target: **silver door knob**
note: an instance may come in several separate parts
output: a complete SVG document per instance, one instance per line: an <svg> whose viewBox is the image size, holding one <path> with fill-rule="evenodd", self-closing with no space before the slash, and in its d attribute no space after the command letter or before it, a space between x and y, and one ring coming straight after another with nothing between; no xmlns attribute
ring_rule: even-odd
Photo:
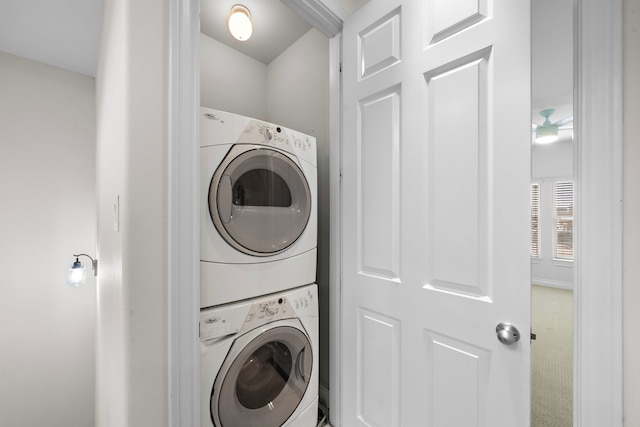
<svg viewBox="0 0 640 427"><path fill-rule="evenodd" d="M508 323L499 323L496 328L497 337L500 342L506 345L511 345L517 342L520 338L520 333L516 327Z"/></svg>

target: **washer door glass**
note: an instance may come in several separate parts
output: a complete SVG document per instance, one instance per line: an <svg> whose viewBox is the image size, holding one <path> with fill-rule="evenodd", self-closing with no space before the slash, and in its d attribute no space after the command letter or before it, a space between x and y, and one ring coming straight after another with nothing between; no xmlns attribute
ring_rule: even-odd
<svg viewBox="0 0 640 427"><path fill-rule="evenodd" d="M216 425L227 427L278 427L288 420L298 406L304 395L311 377L312 359L311 346L305 334L298 329L288 326L280 326L266 331L248 343L239 353L229 365L224 365L214 384L214 392L211 399L211 413Z"/></svg>
<svg viewBox="0 0 640 427"><path fill-rule="evenodd" d="M211 217L219 233L230 245L247 254L258 256L268 256L283 251L297 240L306 228L311 212L311 196L309 186L299 166L284 153L272 149L248 145L234 145L213 176L209 190L209 209Z"/></svg>

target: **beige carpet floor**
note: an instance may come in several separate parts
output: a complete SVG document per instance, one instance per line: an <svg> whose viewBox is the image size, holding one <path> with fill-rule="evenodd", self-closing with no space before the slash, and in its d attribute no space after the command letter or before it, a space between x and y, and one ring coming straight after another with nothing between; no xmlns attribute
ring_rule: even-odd
<svg viewBox="0 0 640 427"><path fill-rule="evenodd" d="M571 291L533 285L532 290L532 331L537 335L537 339L532 342L532 410L531 427L573 427L573 421L573 295Z"/></svg>

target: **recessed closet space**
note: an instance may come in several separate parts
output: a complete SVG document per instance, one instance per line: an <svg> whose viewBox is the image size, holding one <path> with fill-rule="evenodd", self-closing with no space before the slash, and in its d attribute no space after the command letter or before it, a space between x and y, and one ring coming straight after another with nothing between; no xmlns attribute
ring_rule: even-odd
<svg viewBox="0 0 640 427"><path fill-rule="evenodd" d="M320 401L326 404L329 379L328 301L329 297L329 39L309 24L279 0L252 0L243 2L250 12L254 32L248 41L234 40L227 27L227 19L231 9L236 3L230 0L201 0L200 69L200 106L233 113L277 124L315 137L317 146L318 203L317 278L319 296L320 340Z"/></svg>

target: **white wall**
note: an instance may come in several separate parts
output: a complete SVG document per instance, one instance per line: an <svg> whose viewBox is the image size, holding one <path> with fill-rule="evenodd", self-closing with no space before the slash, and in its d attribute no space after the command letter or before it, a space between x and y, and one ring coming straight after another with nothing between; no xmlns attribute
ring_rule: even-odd
<svg viewBox="0 0 640 427"><path fill-rule="evenodd" d="M317 282L319 290L320 316L320 383L324 388L329 389L329 236L329 96L329 39L313 28L269 64L268 69L267 100L267 109L269 120L304 132L316 137L318 165L318 257Z"/></svg>
<svg viewBox="0 0 640 427"><path fill-rule="evenodd" d="M94 79L0 52L0 190L2 209L0 215L0 362L0 425L5 426L32 426L85 427L94 424L94 336L96 305L95 279L89 273L86 286L71 287L66 284L66 271L74 260L71 254L81 252L95 255L95 162Z"/></svg>
<svg viewBox="0 0 640 427"><path fill-rule="evenodd" d="M235 113L267 121L267 66L261 62L247 56L217 41L206 35L200 34L200 80L201 106Z"/></svg>
<svg viewBox="0 0 640 427"><path fill-rule="evenodd" d="M98 228L98 252L100 260L97 324L97 407L96 426L101 427L162 427L168 425L169 392L168 381L168 283L167 260L168 247L167 228L168 217L167 128L167 68L166 5L153 0L105 0L99 61L96 80ZM115 224L116 211L119 219L117 228Z"/></svg>
<svg viewBox="0 0 640 427"><path fill-rule="evenodd" d="M269 64L267 82L267 112L270 121L316 136L318 155L318 267L317 278L320 306L320 383L324 388L329 389L329 40L316 29L311 29L290 47Z"/></svg>
<svg viewBox="0 0 640 427"><path fill-rule="evenodd" d="M573 31L573 16L574 0L533 0L531 4L532 37L531 44L532 66L532 114L535 123L542 123L543 119L539 112L544 109L555 108L555 113L550 117L553 122L572 115L573 91Z"/></svg>
<svg viewBox="0 0 640 427"><path fill-rule="evenodd" d="M573 277L574 271L572 262L553 260L553 186L556 181L573 180L573 148L571 140L562 140L555 143L544 145L532 144L532 182L540 183L540 203L539 232L540 258L532 261L532 282L536 284L571 289L573 285Z"/></svg>
<svg viewBox="0 0 640 427"><path fill-rule="evenodd" d="M543 178L565 177L573 175L573 151L572 140L562 140L557 142L549 144L532 144L532 179Z"/></svg>
<svg viewBox="0 0 640 427"><path fill-rule="evenodd" d="M624 405L625 427L640 426L640 406L637 401L640 394L640 324L640 168L640 5L640 0L623 0L623 20L624 96L624 223L623 293L624 331Z"/></svg>

